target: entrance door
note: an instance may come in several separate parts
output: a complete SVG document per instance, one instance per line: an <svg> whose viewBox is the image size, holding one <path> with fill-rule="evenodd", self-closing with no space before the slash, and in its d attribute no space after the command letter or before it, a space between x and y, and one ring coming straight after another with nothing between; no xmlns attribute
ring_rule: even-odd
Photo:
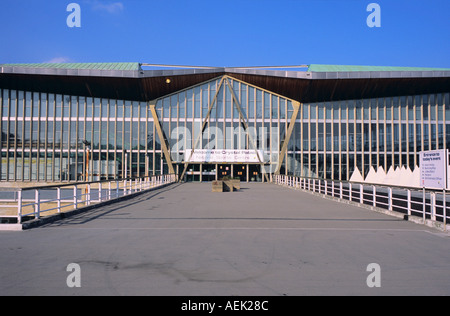
<svg viewBox="0 0 450 316"><path fill-rule="evenodd" d="M233 167L233 178L238 178L241 180L239 181L246 182L247 180L247 165L243 165L235 164Z"/></svg>
<svg viewBox="0 0 450 316"><path fill-rule="evenodd" d="M188 182L199 182L200 180L200 164L190 164L187 169L185 176L185 181Z"/></svg>
<svg viewBox="0 0 450 316"><path fill-rule="evenodd" d="M202 181L214 181L216 177L216 165L214 164L203 164L202 167Z"/></svg>
<svg viewBox="0 0 450 316"><path fill-rule="evenodd" d="M229 164L221 164L219 165L218 166L218 179L220 180L224 178L225 177L231 177L231 165Z"/></svg>
<svg viewBox="0 0 450 316"><path fill-rule="evenodd" d="M249 181L252 182L262 182L261 166L259 165L248 165L249 169Z"/></svg>

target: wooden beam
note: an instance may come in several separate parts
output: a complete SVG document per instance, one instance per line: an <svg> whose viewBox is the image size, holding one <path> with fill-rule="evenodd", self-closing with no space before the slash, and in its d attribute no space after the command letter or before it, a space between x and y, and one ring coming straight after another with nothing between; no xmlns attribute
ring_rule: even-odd
<svg viewBox="0 0 450 316"><path fill-rule="evenodd" d="M238 110L240 118L242 121L244 125L245 130L246 130L249 137L249 140L253 147L255 151L259 161L261 167L261 171L264 175L268 183L269 181L270 183L267 173L265 173L264 168L264 163L259 154L257 148L256 144L253 139L251 135L252 134L248 132L248 124L245 117L243 115L240 105L240 103L237 98L234 92L228 79L228 76L224 76L226 77L227 85L228 86L234 101L235 102L233 102Z"/></svg>
<svg viewBox="0 0 450 316"><path fill-rule="evenodd" d="M295 122L300 108L300 103L295 101L292 101L293 106L294 110L291 118L287 133L280 152L278 160L278 164L276 170L275 169L275 174L280 174L281 167L283 162L292 133L295 126Z"/></svg>
<svg viewBox="0 0 450 316"><path fill-rule="evenodd" d="M186 171L190 160L191 160L193 153L195 149L198 145L198 143L202 137L205 128L208 120L210 116L213 106L216 102L219 93L225 79L225 77L222 77L219 83L219 85L214 96L214 97L208 107L208 111L206 117L204 118L200 132L196 139L193 147L189 156L189 158L185 157L184 169L183 170L182 174L179 179L180 183L184 177Z"/></svg>
<svg viewBox="0 0 450 316"><path fill-rule="evenodd" d="M161 143L161 147L165 158L168 165L170 174L175 174L175 170L174 170L172 162L165 138L157 115L155 107L156 105L156 101L150 101L149 104L150 109L159 138Z"/></svg>

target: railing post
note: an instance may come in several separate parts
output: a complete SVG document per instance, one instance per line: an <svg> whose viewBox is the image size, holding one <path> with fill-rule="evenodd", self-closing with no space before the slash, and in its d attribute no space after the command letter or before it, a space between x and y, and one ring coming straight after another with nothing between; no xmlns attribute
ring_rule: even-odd
<svg viewBox="0 0 450 316"><path fill-rule="evenodd" d="M91 185L89 182L87 185L87 197L86 202L87 200L87 205L90 205L91 199Z"/></svg>
<svg viewBox="0 0 450 316"><path fill-rule="evenodd" d="M18 204L17 205L17 212L18 224L21 224L22 218L22 190L19 190L17 193Z"/></svg>
<svg viewBox="0 0 450 316"><path fill-rule="evenodd" d="M364 200L363 202L363 184L360 184L360 204L363 204Z"/></svg>
<svg viewBox="0 0 450 316"><path fill-rule="evenodd" d="M373 194L372 192L373 196L373 207L376 207L376 187L377 186L373 185Z"/></svg>
<svg viewBox="0 0 450 316"><path fill-rule="evenodd" d="M348 185L349 183L349 201L352 201L352 185L349 181Z"/></svg>
<svg viewBox="0 0 450 316"><path fill-rule="evenodd" d="M407 215L410 216L411 216L411 191L409 188L407 191Z"/></svg>
<svg viewBox="0 0 450 316"><path fill-rule="evenodd" d="M73 199L74 205L74 209L77 209L77 185L75 184L73 188L73 194L74 198Z"/></svg>
<svg viewBox="0 0 450 316"><path fill-rule="evenodd" d="M332 194L331 194L333 198L335 196L334 189L334 180L332 180Z"/></svg>
<svg viewBox="0 0 450 316"><path fill-rule="evenodd" d="M120 184L119 180L116 179L116 198L120 197L119 196L119 182Z"/></svg>
<svg viewBox="0 0 450 316"><path fill-rule="evenodd" d="M447 230L446 225L447 220L446 216L447 218L446 205L446 189L443 189L443 219L444 229Z"/></svg>
<svg viewBox="0 0 450 316"><path fill-rule="evenodd" d="M425 223L426 215L426 194L425 187L423 187L423 220Z"/></svg>
<svg viewBox="0 0 450 316"><path fill-rule="evenodd" d="M103 183L99 182L98 195L98 202L100 202L101 204L102 200L102 184Z"/></svg>
<svg viewBox="0 0 450 316"><path fill-rule="evenodd" d="M343 184L341 180L340 182L340 198L342 201L343 197Z"/></svg>
<svg viewBox="0 0 450 316"><path fill-rule="evenodd" d="M35 218L39 219L40 217L40 191L37 189L35 189Z"/></svg>
<svg viewBox="0 0 450 316"><path fill-rule="evenodd" d="M388 210L391 211L392 211L393 207L392 194L392 189L390 186L388 189Z"/></svg>
<svg viewBox="0 0 450 316"><path fill-rule="evenodd" d="M109 181L108 184L108 200L111 200L111 181Z"/></svg>
<svg viewBox="0 0 450 316"><path fill-rule="evenodd" d="M431 207L430 205L431 220L435 221L436 219L436 197L435 192L431 192L430 195L430 201Z"/></svg>
<svg viewBox="0 0 450 316"><path fill-rule="evenodd" d="M57 189L57 203L58 213L62 212L61 211L61 189L59 186Z"/></svg>

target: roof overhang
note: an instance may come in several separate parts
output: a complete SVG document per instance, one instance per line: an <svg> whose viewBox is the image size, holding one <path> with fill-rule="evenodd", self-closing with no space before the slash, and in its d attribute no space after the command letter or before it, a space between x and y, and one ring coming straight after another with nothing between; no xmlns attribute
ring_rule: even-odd
<svg viewBox="0 0 450 316"><path fill-rule="evenodd" d="M0 65L0 88L73 95L143 101L150 101L226 74L232 77L301 102L315 102L421 94L450 92L450 69L400 68L396 67L382 68L378 67L356 68L310 67L304 71L296 71L289 68L283 69L276 69L260 67L199 67L144 70L140 64L122 63L120 67L114 64L103 64L97 68L93 63L91 67L63 67L33 67L29 65ZM319 71L307 71L316 69Z"/></svg>

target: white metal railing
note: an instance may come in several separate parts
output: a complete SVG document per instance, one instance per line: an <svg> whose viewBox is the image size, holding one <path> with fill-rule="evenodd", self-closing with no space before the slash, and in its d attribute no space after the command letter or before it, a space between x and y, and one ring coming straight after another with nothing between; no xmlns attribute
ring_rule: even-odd
<svg viewBox="0 0 450 316"><path fill-rule="evenodd" d="M171 183L177 182L177 175L162 175L149 177L108 180L89 182L82 182L60 185L10 189L3 188L0 193L13 192L14 196L12 199L0 198L0 201L7 204L0 205L0 209L16 209L15 215L0 215L0 217L7 218L17 218L17 223L21 224L24 217L40 218L41 215L52 211L59 213L69 210L76 209L80 207L111 200Z"/></svg>
<svg viewBox="0 0 450 316"><path fill-rule="evenodd" d="M422 217L424 221L427 219L443 223L445 228L449 219L447 200L448 191L444 190L430 190L407 187L391 186L343 181L281 175L274 175L273 180L275 184L281 185L334 197L355 202L402 213L408 216L417 216Z"/></svg>

